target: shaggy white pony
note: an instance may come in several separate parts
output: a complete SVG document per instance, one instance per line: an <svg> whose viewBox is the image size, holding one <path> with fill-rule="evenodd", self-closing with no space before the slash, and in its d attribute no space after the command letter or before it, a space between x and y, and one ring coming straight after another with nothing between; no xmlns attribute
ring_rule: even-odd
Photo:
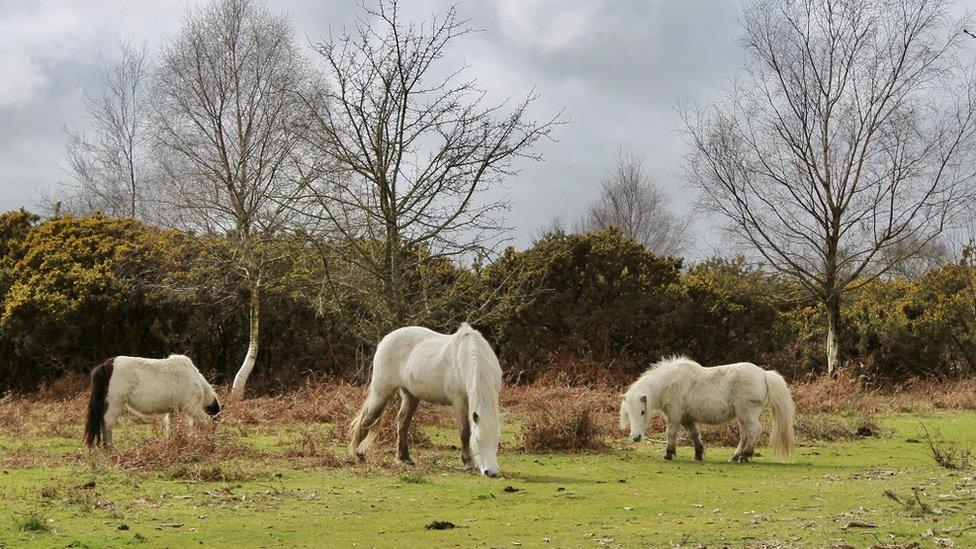
<svg viewBox="0 0 976 549"><path fill-rule="evenodd" d="M794 433L793 428L794 404L788 387L783 377L774 371L768 371L750 363L740 363L706 368L684 357L673 357L656 363L621 395L620 427L623 431L629 428L631 438L637 443L643 438L650 415L648 410L659 410L667 419L665 460L673 459L679 425L686 430L695 447L695 460L703 459L704 448L696 428L696 423L719 424L737 418L740 424L740 442L730 461L746 462L753 456L762 428L760 417L764 405L767 401L771 404L774 420L769 446L772 451L788 458L794 451Z"/></svg>
<svg viewBox="0 0 976 549"><path fill-rule="evenodd" d="M112 447L112 431L122 411L127 408L140 415L166 414L165 422L168 432L169 414L181 410L188 414L192 423L208 423L217 417L221 408L216 393L187 356L172 355L165 359L154 359L120 356L108 360L94 369L91 374L91 388L84 440L86 445L91 446L100 443L106 447Z"/></svg>

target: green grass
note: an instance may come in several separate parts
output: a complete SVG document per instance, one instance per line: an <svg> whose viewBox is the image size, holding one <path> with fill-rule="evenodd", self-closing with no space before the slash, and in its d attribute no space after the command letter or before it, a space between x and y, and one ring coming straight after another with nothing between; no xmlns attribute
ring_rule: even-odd
<svg viewBox="0 0 976 549"><path fill-rule="evenodd" d="M20 520L18 521L17 525L20 531L27 532L47 532L51 530L51 528L45 515L35 512L31 512Z"/></svg>
<svg viewBox="0 0 976 549"><path fill-rule="evenodd" d="M392 449L371 455L371 465L307 471L287 459L218 464L222 470L240 472L239 480L205 482L180 480L168 471L132 473L110 468L93 471L86 467L0 469L0 546L100 547L139 544L146 546L412 546L578 547L617 546L759 546L763 543L817 547L847 544L859 547L916 541L933 547L939 538L951 538L957 547L976 545L976 529L968 530L976 513L976 483L971 470L950 470L935 466L920 436L919 420L945 440L964 446L976 443L976 412L960 412L935 415L889 416L881 419L884 437L852 442L802 446L792 464L781 464L762 456L750 464L728 464L731 448L707 447L705 462L693 462L691 448L681 446L676 461L664 462L661 440L590 454L531 455L504 448L500 456L503 479L486 479L455 469L457 456L446 447L414 449L417 468L392 467ZM33 451L60 454L77 450L67 439L51 438L32 442ZM248 442L257 446L274 447L275 434L263 433ZM905 500L919 498L929 509L898 503L885 495L886 490ZM0 437L0 452L11 452L22 443ZM450 521L456 528L429 531L425 526L435 521ZM435 429L432 438L453 441L449 432ZM127 442L124 430L116 436L120 444ZM851 522L875 526L844 528Z"/></svg>

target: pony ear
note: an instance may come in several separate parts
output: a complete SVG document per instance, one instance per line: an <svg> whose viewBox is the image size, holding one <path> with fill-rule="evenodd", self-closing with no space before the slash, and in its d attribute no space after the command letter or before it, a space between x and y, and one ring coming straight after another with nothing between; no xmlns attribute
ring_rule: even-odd
<svg viewBox="0 0 976 549"><path fill-rule="evenodd" d="M645 404L647 403L647 397L648 396L644 395L642 397L641 395L640 401Z"/></svg>
<svg viewBox="0 0 976 549"><path fill-rule="evenodd" d="M621 401L622 402L626 400L626 394L622 393L619 396L619 397Z"/></svg>

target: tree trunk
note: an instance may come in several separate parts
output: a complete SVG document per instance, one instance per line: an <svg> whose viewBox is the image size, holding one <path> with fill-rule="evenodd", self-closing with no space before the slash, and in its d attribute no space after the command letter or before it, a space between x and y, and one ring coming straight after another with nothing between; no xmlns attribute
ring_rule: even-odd
<svg viewBox="0 0 976 549"><path fill-rule="evenodd" d="M839 366L839 345L841 329L841 316L840 311L841 305L839 297L830 297L825 304L827 309L828 321L828 331L826 343L827 365L828 375L832 375Z"/></svg>
<svg viewBox="0 0 976 549"><path fill-rule="evenodd" d="M249 311L249 342L247 351L243 362L233 381L231 396L233 400L242 400L247 381L254 367L259 349L260 305L260 283L252 283L250 288Z"/></svg>
<svg viewBox="0 0 976 549"><path fill-rule="evenodd" d="M400 238L395 223L388 223L386 234L385 287L387 304L392 315L393 328L398 328L402 326L406 315L403 306L401 293L402 263L402 254Z"/></svg>

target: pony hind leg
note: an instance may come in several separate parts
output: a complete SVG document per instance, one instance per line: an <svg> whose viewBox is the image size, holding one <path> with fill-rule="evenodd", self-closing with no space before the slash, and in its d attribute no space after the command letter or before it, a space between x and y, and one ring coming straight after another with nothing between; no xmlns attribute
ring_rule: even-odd
<svg viewBox="0 0 976 549"><path fill-rule="evenodd" d="M404 464L410 465L414 465L414 461L410 458L409 451L409 430L412 418L419 404L419 399L404 389L400 389L400 396L401 399L399 411L397 417L397 433L398 461Z"/></svg>
<svg viewBox="0 0 976 549"><path fill-rule="evenodd" d="M351 439L349 448L351 453L361 462L365 460L365 452L371 444L378 432L378 426L381 415L393 393L394 389L378 391L371 386L367 398L352 424L350 429Z"/></svg>
<svg viewBox="0 0 976 549"><path fill-rule="evenodd" d="M103 428L102 443L105 449L109 449L113 448L113 440L112 433L114 428L118 421L119 417L124 409L123 406L110 403L104 415L102 430Z"/></svg>
<svg viewBox="0 0 976 549"><path fill-rule="evenodd" d="M740 417L738 421L740 428L740 433L739 442L734 453L730 459L731 462L738 462L743 452L746 445L747 435L747 423Z"/></svg>
<svg viewBox="0 0 976 549"><path fill-rule="evenodd" d="M762 432L762 428L758 412L743 415L739 418L740 428L740 443L736 453L732 456L732 461L747 462L753 457L759 436Z"/></svg>
<svg viewBox="0 0 976 549"><path fill-rule="evenodd" d="M470 446L471 430L470 423L468 417L468 409L467 402L458 401L454 403L454 410L460 433L461 453L461 458L462 464L465 469L474 469L475 465Z"/></svg>
<svg viewBox="0 0 976 549"><path fill-rule="evenodd" d="M686 422L683 426L692 442L694 447L696 461L702 461L704 453L704 446L701 440L696 424L693 422Z"/></svg>

